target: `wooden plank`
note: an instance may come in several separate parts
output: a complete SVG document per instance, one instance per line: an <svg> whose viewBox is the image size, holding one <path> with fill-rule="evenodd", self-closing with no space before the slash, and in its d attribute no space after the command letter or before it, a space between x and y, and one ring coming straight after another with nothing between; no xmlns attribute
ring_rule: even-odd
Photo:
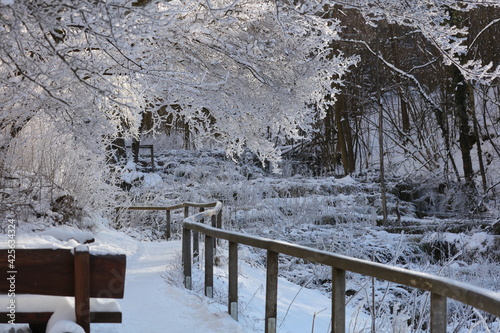
<svg viewBox="0 0 500 333"><path fill-rule="evenodd" d="M215 227L219 229L222 229L222 206L217 214L216 222L216 226ZM220 240L219 243L220 245Z"/></svg>
<svg viewBox="0 0 500 333"><path fill-rule="evenodd" d="M16 294L25 294L63 296L75 296L75 314L77 323L88 333L90 329L91 320L101 322L121 322L121 312L113 312L102 315L98 313L91 313L97 319L91 318L89 298L90 295L103 298L123 298L126 266L126 255L90 255L87 246L80 246L74 249L74 255L70 249L16 249ZM27 323L42 324L47 322L52 314L51 312L26 313L16 311L16 323ZM1 317L0 322L7 322L8 316L0 312ZM0 286L2 290L8 287L3 282L7 279L2 279ZM0 258L7 254L7 250L0 250ZM0 266L7 261L5 257ZM7 272L3 266L1 272Z"/></svg>
<svg viewBox="0 0 500 333"><path fill-rule="evenodd" d="M214 238L210 236L206 236L205 239L205 296L212 298L213 296L213 282L214 260L214 249L213 245L214 241Z"/></svg>
<svg viewBox="0 0 500 333"><path fill-rule="evenodd" d="M15 322L16 324L27 323L47 323L51 316L52 316L53 312L44 312L28 313L20 312L16 311ZM7 323L10 319L5 312L0 312L0 323Z"/></svg>
<svg viewBox="0 0 500 333"><path fill-rule="evenodd" d="M257 248L266 249L268 248L268 239L260 237L256 237L225 230L214 228L208 226L193 222L184 222L183 226L192 230L196 230L202 232L211 236L215 238L219 238L241 244L252 246Z"/></svg>
<svg viewBox="0 0 500 333"><path fill-rule="evenodd" d="M51 316L52 316L53 312L38 312L30 313L20 312L16 312L16 324L26 323L47 323ZM91 323L122 323L122 312L91 312L90 313ZM0 312L0 323L8 323L9 318L5 315L8 313Z"/></svg>
<svg viewBox="0 0 500 333"><path fill-rule="evenodd" d="M16 294L38 294L43 290L43 295L58 296L74 296L74 256L70 249L16 249ZM110 298L123 298L126 266L126 255L96 255L90 254L90 261L90 293L91 297ZM6 278L8 270L7 263L7 250L0 250L0 292L5 293L9 288L9 283Z"/></svg>
<svg viewBox="0 0 500 333"><path fill-rule="evenodd" d="M75 278L74 282L76 323L82 327L86 333L90 333L90 300L89 296L90 290L90 264L89 251L87 246L79 246L75 248L74 259L74 270Z"/></svg>
<svg viewBox="0 0 500 333"><path fill-rule="evenodd" d="M61 296L74 296L74 258L70 249L16 249L15 267L16 271L15 277L16 281L16 294L36 294L42 291L44 295ZM8 264L7 260L8 256L7 250L0 250L0 293L7 293L9 289L9 281L7 280Z"/></svg>
<svg viewBox="0 0 500 333"><path fill-rule="evenodd" d="M217 204L217 202L207 203L202 203L184 202L183 205L195 208L199 208L203 207L204 208L208 208L215 207Z"/></svg>
<svg viewBox="0 0 500 333"><path fill-rule="evenodd" d="M202 207L207 208L212 208L217 206L217 202L209 203L194 203L186 202L188 203L177 204L179 205L165 206L133 206L115 207L115 210L172 210L191 207L198 208ZM190 215L185 216L186 217Z"/></svg>
<svg viewBox="0 0 500 333"><path fill-rule="evenodd" d="M433 293L431 293L430 319L430 333L446 333L447 323L447 298L443 296Z"/></svg>
<svg viewBox="0 0 500 333"><path fill-rule="evenodd" d="M265 320L265 333L276 333L277 309L277 299L278 277L278 253L271 251L267 251L267 264L266 287L266 297Z"/></svg>
<svg viewBox="0 0 500 333"><path fill-rule="evenodd" d="M105 298L116 298L120 299L124 297L125 280L126 272L126 255L121 254L115 255L110 254L104 255L98 255L90 254L90 297Z"/></svg>
<svg viewBox="0 0 500 333"><path fill-rule="evenodd" d="M332 268L332 333L344 333L345 331L346 315L345 306L346 272L343 270L335 268Z"/></svg>
<svg viewBox="0 0 500 333"><path fill-rule="evenodd" d="M229 255L228 262L229 267L228 296L228 311L231 316L234 320L238 321L238 244L233 242L229 242Z"/></svg>
<svg viewBox="0 0 500 333"><path fill-rule="evenodd" d="M120 312L91 312L90 316L91 318L91 322L94 323L122 323L122 313Z"/></svg>

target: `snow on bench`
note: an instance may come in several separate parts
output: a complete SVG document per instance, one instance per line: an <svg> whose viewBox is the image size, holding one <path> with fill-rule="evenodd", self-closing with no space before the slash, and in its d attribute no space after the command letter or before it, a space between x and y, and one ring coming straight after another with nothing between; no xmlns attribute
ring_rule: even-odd
<svg viewBox="0 0 500 333"><path fill-rule="evenodd" d="M11 323L48 324L48 333L53 325L63 325L65 331L70 329L72 324L76 323L80 326L80 330L76 329L70 332L90 332L90 323L122 323L122 316L119 304L114 300L123 298L125 277L126 256L122 254L90 254L87 246L80 245L72 249L16 249L14 253L6 249L0 249L0 312L0 323Z"/></svg>

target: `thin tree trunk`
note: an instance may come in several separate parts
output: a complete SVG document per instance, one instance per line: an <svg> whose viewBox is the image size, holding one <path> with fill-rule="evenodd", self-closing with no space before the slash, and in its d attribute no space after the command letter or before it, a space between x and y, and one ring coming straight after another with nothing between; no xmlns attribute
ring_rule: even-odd
<svg viewBox="0 0 500 333"><path fill-rule="evenodd" d="M452 67L455 91L455 100L456 114L459 124L459 143L462 159L464 176L466 184L471 190L475 190L474 179L474 173L471 155L471 151L475 141L475 136L471 133L473 133L469 123L470 119L469 115L471 106L471 100L474 96L471 96L470 85L465 79L457 67Z"/></svg>
<svg viewBox="0 0 500 333"><path fill-rule="evenodd" d="M379 147L379 155L380 177L381 198L382 204L382 208L383 218L382 225L387 225L388 219L387 204L386 191L385 176L384 153L384 138L383 127L384 123L383 118L383 110L381 98L380 76L379 59L380 52L379 47L379 41L378 30L377 28L376 43L376 49L377 53L376 62L376 95L378 107L379 114L378 125Z"/></svg>
<svg viewBox="0 0 500 333"><path fill-rule="evenodd" d="M329 169L334 169L337 162L335 158L336 153L335 148L335 137L336 131L334 125L334 107L336 110L338 101L337 101L334 106L329 106L326 111L326 115L323 121L324 125L324 133L322 159L322 165Z"/></svg>
<svg viewBox="0 0 500 333"><path fill-rule="evenodd" d="M483 191L487 191L487 182L486 173L484 165L482 149L481 144L481 137L479 127L479 125L476 113L473 109L471 113L472 117L473 125L474 130L475 140L477 144L477 151L479 164L482 183ZM474 93L472 87L471 86L471 91L472 95Z"/></svg>
<svg viewBox="0 0 500 333"><path fill-rule="evenodd" d="M184 124L184 148L185 150L189 150L190 148L190 130L189 125L186 120L186 122Z"/></svg>
<svg viewBox="0 0 500 333"><path fill-rule="evenodd" d="M338 99L335 105L335 119L337 130L337 142L338 150L341 154L342 164L344 172L344 176L350 174L349 165L349 159L346 140L343 125L342 114L345 107L345 96L342 94L338 96Z"/></svg>

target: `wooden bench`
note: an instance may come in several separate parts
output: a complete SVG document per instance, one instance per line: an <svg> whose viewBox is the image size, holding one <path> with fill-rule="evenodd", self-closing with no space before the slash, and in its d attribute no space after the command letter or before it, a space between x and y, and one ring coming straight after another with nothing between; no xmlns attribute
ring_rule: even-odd
<svg viewBox="0 0 500 333"><path fill-rule="evenodd" d="M74 297L74 310L76 321L86 332L90 333L90 323L122 323L122 314L117 304L109 307L94 305L98 300L90 298L107 299L123 299L125 278L126 260L126 255L96 254L90 254L87 246L81 245L73 249L15 249L15 258L11 257L7 249L0 249L0 295L10 308L4 307L0 308L0 323L25 323L33 325L46 325L54 312L54 308L63 297L33 296L32 301L27 294ZM19 304L15 302L18 297L26 300ZM47 304L41 309L39 305L40 301ZM16 307L12 312L12 302ZM37 300L36 297L45 297Z"/></svg>

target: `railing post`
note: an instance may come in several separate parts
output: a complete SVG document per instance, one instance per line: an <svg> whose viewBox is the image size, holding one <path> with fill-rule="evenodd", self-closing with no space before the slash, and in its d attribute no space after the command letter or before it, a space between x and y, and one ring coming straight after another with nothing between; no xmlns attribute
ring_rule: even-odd
<svg viewBox="0 0 500 333"><path fill-rule="evenodd" d="M229 242L229 270L228 303L228 311L231 316L234 320L238 321L238 244L233 242Z"/></svg>
<svg viewBox="0 0 500 333"><path fill-rule="evenodd" d="M213 296L213 281L214 259L214 248L213 244L214 242L214 238L205 234L205 296L212 298Z"/></svg>
<svg viewBox="0 0 500 333"><path fill-rule="evenodd" d="M183 228L182 247L182 257L184 273L184 284L187 289L192 289L192 284L191 261L191 230L187 228Z"/></svg>
<svg viewBox="0 0 500 333"><path fill-rule="evenodd" d="M430 333L446 333L447 323L447 298L443 296L433 293L431 293L430 319Z"/></svg>
<svg viewBox="0 0 500 333"><path fill-rule="evenodd" d="M192 232L193 236L193 258L196 259L199 255L200 251L199 250L199 233L198 231L194 231ZM199 222L204 223L203 219L202 218ZM200 212L202 212L204 208L200 208Z"/></svg>
<svg viewBox="0 0 500 333"><path fill-rule="evenodd" d="M115 228L118 228L118 224L119 214L120 209L121 208L117 207L115 209Z"/></svg>
<svg viewBox="0 0 500 333"><path fill-rule="evenodd" d="M167 240L169 240L171 236L171 214L170 210L166 210L166 233L165 235Z"/></svg>
<svg viewBox="0 0 500 333"><path fill-rule="evenodd" d="M332 267L332 333L345 333L345 322L346 318L345 309L345 297L346 279L345 281L346 274L345 270L339 269Z"/></svg>
<svg viewBox="0 0 500 333"><path fill-rule="evenodd" d="M222 207L221 207L217 215L216 229L217 228L222 229Z"/></svg>
<svg viewBox="0 0 500 333"><path fill-rule="evenodd" d="M204 217L202 217L199 222L203 224L204 224L205 220ZM204 207L200 207L199 211L200 213L204 212Z"/></svg>
<svg viewBox="0 0 500 333"><path fill-rule="evenodd" d="M86 247L76 247L74 254L74 271L75 279L74 283L75 289L75 305L76 323L81 326L86 333L90 333L90 305L89 301L90 287L90 260L89 249Z"/></svg>
<svg viewBox="0 0 500 333"><path fill-rule="evenodd" d="M153 145L150 145L151 160L151 164L152 172L155 172L155 167L154 156L154 152Z"/></svg>
<svg viewBox="0 0 500 333"><path fill-rule="evenodd" d="M213 215L211 217L211 223L212 227L216 227L216 217L217 216ZM217 239L215 239L214 242L214 248L216 248Z"/></svg>
<svg viewBox="0 0 500 333"><path fill-rule="evenodd" d="M276 324L277 318L277 298L278 276L278 253L273 251L267 250L267 266L266 289L266 298L265 321L265 333L276 333L277 328Z"/></svg>
<svg viewBox="0 0 500 333"><path fill-rule="evenodd" d="M215 227L219 229L222 229L222 210L223 208L221 207L217 215L216 220L216 225ZM220 239L219 241L219 246L220 244Z"/></svg>

